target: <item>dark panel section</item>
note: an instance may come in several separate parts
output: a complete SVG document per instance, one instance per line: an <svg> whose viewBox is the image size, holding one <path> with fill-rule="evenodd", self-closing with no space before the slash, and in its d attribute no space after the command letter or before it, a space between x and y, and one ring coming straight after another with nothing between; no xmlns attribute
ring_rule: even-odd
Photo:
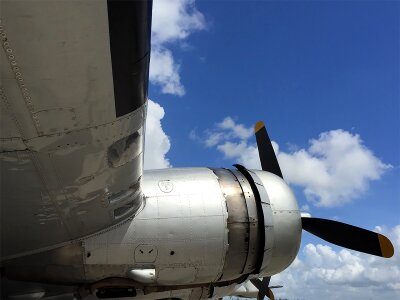
<svg viewBox="0 0 400 300"><path fill-rule="evenodd" d="M145 103L147 97L150 51L151 21L152 1L134 0L107 0L108 9L110 44L113 76L116 116L120 117L133 111Z"/></svg>
<svg viewBox="0 0 400 300"><path fill-rule="evenodd" d="M131 297L135 297L136 295L136 290L133 288L101 288L97 290L96 296L100 299L120 298Z"/></svg>
<svg viewBox="0 0 400 300"><path fill-rule="evenodd" d="M85 281L85 271L83 263L83 250L81 242L46 251L9 260L3 262L4 272L6 277L11 280L32 281L49 283L50 284L67 284Z"/></svg>
<svg viewBox="0 0 400 300"><path fill-rule="evenodd" d="M257 257L257 261L255 265L255 271L251 274L259 274L262 264L264 256L265 235L264 216L261 203L261 198L257 187L253 179L247 169L243 166L239 164L233 165L239 170L248 181L251 187L256 200L257 211L258 217L258 224L260 241L259 242Z"/></svg>
<svg viewBox="0 0 400 300"><path fill-rule="evenodd" d="M393 246L387 238L380 234L351 225L331 220L316 218L308 218L302 217L302 225L303 229L329 242L346 248L382 257L390 257L394 254Z"/></svg>

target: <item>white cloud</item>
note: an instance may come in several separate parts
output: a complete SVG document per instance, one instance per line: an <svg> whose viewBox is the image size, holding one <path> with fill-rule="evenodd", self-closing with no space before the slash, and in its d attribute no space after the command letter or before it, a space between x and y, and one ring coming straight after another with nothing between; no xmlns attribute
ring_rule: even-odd
<svg viewBox="0 0 400 300"><path fill-rule="evenodd" d="M303 187L307 198L315 203L316 205L330 207L344 204L360 196L367 188L370 181L379 179L382 175L390 166L379 160L363 143L359 135L353 135L352 133L339 129L321 133L318 139L311 140L309 148L290 153L278 152L278 157L285 179L290 183Z"/></svg>
<svg viewBox="0 0 400 300"><path fill-rule="evenodd" d="M153 3L152 26L152 42L157 45L184 39L188 37L192 31L204 29L205 25L204 17L194 6L194 0L154 0Z"/></svg>
<svg viewBox="0 0 400 300"><path fill-rule="evenodd" d="M152 28L152 47L149 78L152 83L161 87L162 93L181 96L185 94L185 90L179 75L180 65L176 63L172 53L167 47L170 44L179 41L187 45L184 41L192 32L205 28L204 16L195 8L194 0L155 0L153 3Z"/></svg>
<svg viewBox="0 0 400 300"><path fill-rule="evenodd" d="M312 203L317 206L329 207L342 205L357 198L367 190L369 182L380 178L385 171L392 166L384 163L375 156L372 151L365 146L359 135L339 129L321 133L317 139L310 140L308 149L298 149L292 146L293 151L285 152L280 150L278 143L271 141L283 173L285 180L289 183L303 188L306 198ZM236 123L232 118L228 117L218 124L211 130L205 130L205 138L197 140L204 140L207 147L214 147L223 154L225 158L232 159L248 168L261 169L256 143L250 143L249 138L253 136L252 128Z"/></svg>
<svg viewBox="0 0 400 300"><path fill-rule="evenodd" d="M242 139L247 139L253 135L253 131L252 128L246 128L244 125L240 124L236 124L234 120L230 117L226 117L222 122L217 124L217 126L221 129L230 131L232 136L235 137Z"/></svg>
<svg viewBox="0 0 400 300"><path fill-rule="evenodd" d="M310 218L311 216L312 215L308 212L301 212L301 217L304 218L302 217L306 217Z"/></svg>
<svg viewBox="0 0 400 300"><path fill-rule="evenodd" d="M172 53L167 47L173 43L179 42L184 43L185 47L188 48L186 40L193 31L204 29L205 25L204 17L195 7L194 0L153 0L152 27L152 47L149 76L151 83L160 86L162 93L181 96L185 94L185 89L181 82L180 73L180 65L176 63ZM161 120L165 114L164 110L161 105L149 100L146 125L144 168L149 169L163 168L172 167L166 156L171 144L169 138L162 129Z"/></svg>
<svg viewBox="0 0 400 300"><path fill-rule="evenodd" d="M161 86L161 91L166 94L171 94L181 96L185 94L185 90L183 86L180 81L179 68L180 66L174 62L174 60L171 51L163 48L155 48L151 54L151 62L150 67L149 78L153 84Z"/></svg>
<svg viewBox="0 0 400 300"><path fill-rule="evenodd" d="M395 254L392 258L388 259L381 258L345 249L336 251L329 246L320 244L308 244L301 250L302 258L296 258L295 262L285 271L271 278L271 285L277 285L282 284L284 288L274 291L276 297L284 297L290 299L361 299L399 299L400 295L400 256L396 249L400 249L400 224L389 230L379 230L392 240L395 248ZM379 227L374 230L378 231Z"/></svg>
<svg viewBox="0 0 400 300"><path fill-rule="evenodd" d="M161 124L161 120L165 114L164 109L158 104L148 99L148 107L146 123L144 165L144 169L153 169L166 168L171 167L169 160L165 157L170 148L170 140L163 130Z"/></svg>
<svg viewBox="0 0 400 300"><path fill-rule="evenodd" d="M205 141L205 145L208 147L212 147L218 144L223 138L223 134L219 132L215 132L217 133L212 133L209 135Z"/></svg>

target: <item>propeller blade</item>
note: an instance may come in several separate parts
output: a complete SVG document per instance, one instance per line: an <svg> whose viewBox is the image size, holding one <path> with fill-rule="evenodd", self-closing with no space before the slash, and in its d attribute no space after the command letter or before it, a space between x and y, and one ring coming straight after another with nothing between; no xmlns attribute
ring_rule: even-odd
<svg viewBox="0 0 400 300"><path fill-rule="evenodd" d="M262 170L270 172L282 178L283 178L273 147L264 124L262 121L256 123L254 128L258 149L260 160L262 166Z"/></svg>
<svg viewBox="0 0 400 300"><path fill-rule="evenodd" d="M282 288L284 286L280 285L275 285L277 286L269 286L270 289Z"/></svg>
<svg viewBox="0 0 400 300"><path fill-rule="evenodd" d="M252 279L250 280L252 283L258 290L257 300L261 300L264 299L265 296L272 300L275 300L274 295L272 291L269 287L269 284L271 277L264 277L262 280L262 281L259 279Z"/></svg>
<svg viewBox="0 0 400 300"><path fill-rule="evenodd" d="M303 229L331 243L350 249L382 257L389 258L393 256L394 252L394 247L388 238L381 234L377 233L361 228L336 221L318 218L306 217L302 217L302 225Z"/></svg>
<svg viewBox="0 0 400 300"><path fill-rule="evenodd" d="M267 297L272 300L276 300L275 299L274 295L271 289L269 288L268 287L268 292Z"/></svg>

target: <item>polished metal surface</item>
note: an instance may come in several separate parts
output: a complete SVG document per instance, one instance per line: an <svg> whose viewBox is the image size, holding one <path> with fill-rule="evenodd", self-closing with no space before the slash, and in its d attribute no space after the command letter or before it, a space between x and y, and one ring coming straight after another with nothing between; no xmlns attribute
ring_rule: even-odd
<svg viewBox="0 0 400 300"><path fill-rule="evenodd" d="M259 234L264 234L259 228L257 210L254 194L248 181L239 171L223 169L212 169L217 176L225 199L228 213L228 220L227 225L229 233L228 234L229 247L226 256L221 278L218 281L223 281L239 279L244 274L248 274L254 271L257 258L257 250L260 239Z"/></svg>
<svg viewBox="0 0 400 300"><path fill-rule="evenodd" d="M247 237L248 241L248 249L246 261L244 268L242 273L247 274L252 273L255 271L257 259L257 251L260 241L260 235L265 233L259 227L258 215L257 210L256 199L251 187L248 181L243 174L236 170L229 170L234 174L238 181L241 187L244 198L245 198L247 211L249 228Z"/></svg>
<svg viewBox="0 0 400 300"><path fill-rule="evenodd" d="M258 185L259 189L264 188L268 196L272 216L271 220L266 219L269 230L266 226L266 250L263 256L267 262L262 264L262 268L258 277L272 276L286 269L294 260L299 250L301 239L301 218L297 203L293 193L283 179L271 173L257 170L251 170L250 173L260 185ZM274 241L269 244L269 240ZM271 219L271 216L266 217Z"/></svg>
<svg viewBox="0 0 400 300"><path fill-rule="evenodd" d="M138 282L146 284L155 283L156 281L155 273L155 269L131 269L133 270L129 270L127 274L127 277L132 279Z"/></svg>
<svg viewBox="0 0 400 300"><path fill-rule="evenodd" d="M119 278L129 280L129 285L137 290L138 299L142 299L140 293L144 291L155 297L174 290L191 290L187 297L203 297L205 292L204 287L213 286L213 296L230 294L235 295L253 295L254 291L250 284L239 285L247 278L255 278L278 273L290 264L297 253L300 241L299 211L293 195L284 181L275 175L261 171L248 171L256 187L261 204L257 207L255 194L251 184L241 172L236 170L196 168L145 171L143 178L143 190L145 199L135 216L85 238L79 239L76 243L48 251L6 261L4 272L9 279L34 280L38 278L44 282L62 284L73 283L77 286L84 284L97 287L108 286L108 280ZM255 274L257 260L262 262L260 272ZM258 207L262 210L263 222L258 221L259 214ZM260 234L265 234L264 244L260 244L261 238ZM264 250L259 258L259 246ZM260 224L264 224L264 228L260 228Z"/></svg>
<svg viewBox="0 0 400 300"><path fill-rule="evenodd" d="M262 182L258 176L252 171L248 170L249 175L251 176L259 195L261 204L260 207L262 211L263 221L262 223L264 227L263 229L264 237L263 253L262 262L258 273L261 274L269 264L271 260L272 256L272 250L274 246L274 233L273 235L274 229L273 214L268 194Z"/></svg>
<svg viewBox="0 0 400 300"><path fill-rule="evenodd" d="M227 213L224 196L221 191L217 176L210 169L204 168L189 169L170 169L145 171L143 178L143 192L145 196L145 201L144 205L133 219L111 229L95 235L84 240L85 256L85 270L93 270L87 279L94 281L107 277L120 276L132 269L155 269L156 284L161 285L193 284L216 281L221 275L228 246ZM126 269L125 273L116 273L115 269L109 267L118 265Z"/></svg>
<svg viewBox="0 0 400 300"><path fill-rule="evenodd" d="M69 245L59 248L46 251L39 253L26 256L3 262L2 266L4 273L8 279L42 282L47 283L74 283L85 282L85 273L83 261L84 250L80 242L76 244Z"/></svg>
<svg viewBox="0 0 400 300"><path fill-rule="evenodd" d="M228 213L227 227L228 229L228 241L229 247L225 259L224 267L220 281L236 279L242 275L245 266L248 250L248 244L249 227L246 203L241 187L235 176L228 170L224 169L213 169L213 172L218 176L218 180L225 200Z"/></svg>
<svg viewBox="0 0 400 300"><path fill-rule="evenodd" d="M2 48L0 52L1 74L0 155L1 177L1 254L2 260L50 249L118 223L135 213L143 200L140 186L143 169L143 145L146 104L148 59L142 58L149 50L149 30L151 3L141 2L143 10L130 10L140 24L133 29L139 32L135 39L138 58L140 62L136 68L135 83L128 83L139 90L129 95L139 95L136 99L115 97L114 77L120 75L110 52L109 15L107 1L14 1L4 0L1 4L1 16L0 33ZM124 66L124 59L131 62L130 57L119 56L120 65ZM116 106L122 107L117 114Z"/></svg>

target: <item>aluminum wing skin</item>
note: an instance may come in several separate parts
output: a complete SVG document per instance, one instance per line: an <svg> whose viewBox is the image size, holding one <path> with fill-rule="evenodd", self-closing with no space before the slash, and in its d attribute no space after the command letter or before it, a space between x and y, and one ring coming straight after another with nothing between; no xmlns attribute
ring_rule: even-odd
<svg viewBox="0 0 400 300"><path fill-rule="evenodd" d="M143 171L143 153L150 46L151 18L151 1L16 1L6 0L1 3L1 92L0 138L1 192L1 258L5 259L55 246L93 233L117 223L134 214L142 202L141 179Z"/></svg>

